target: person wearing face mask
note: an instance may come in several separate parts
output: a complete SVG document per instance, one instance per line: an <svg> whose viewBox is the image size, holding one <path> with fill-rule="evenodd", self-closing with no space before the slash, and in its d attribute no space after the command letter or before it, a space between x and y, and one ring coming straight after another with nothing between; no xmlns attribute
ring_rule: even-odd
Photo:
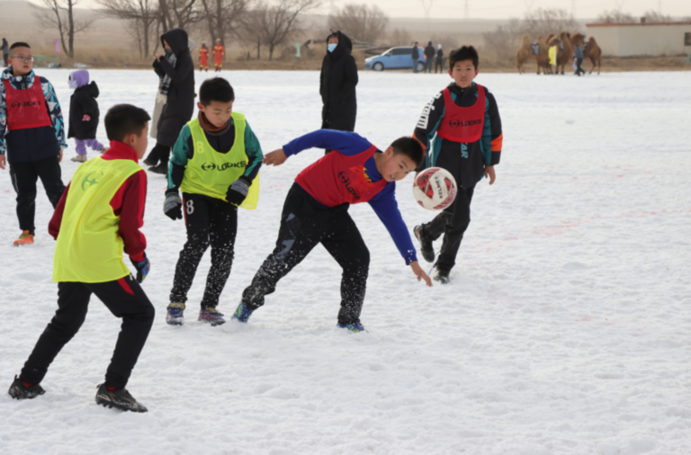
<svg viewBox="0 0 691 455"><path fill-rule="evenodd" d="M352 44L350 39L340 31L335 31L327 37L327 52L323 60L320 77L320 93L323 103L321 128L354 132L357 108L355 88L358 82L358 75L356 63L351 53L352 49Z"/></svg>
<svg viewBox="0 0 691 455"><path fill-rule="evenodd" d="M70 76L68 81L69 87L75 90L70 100L70 112L69 119L68 138L75 138L77 156L72 158L72 161L82 163L87 161L87 146L101 153L105 152L106 147L96 139L96 134L99 122L100 113L98 103L96 99L99 95L99 91L98 87L94 81L89 82L89 74L87 70L79 70L73 72Z"/></svg>
<svg viewBox="0 0 691 455"><path fill-rule="evenodd" d="M174 220L183 218L183 209L187 239L177 262L166 320L169 325L183 325L185 305L198 265L206 250L211 246L211 268L208 274L198 319L216 326L225 323L223 315L216 309L219 299L230 273L233 260L239 207L255 210L258 201L259 183L258 173L263 156L259 142L243 115L233 111L234 91L225 79L217 77L203 81L201 86L198 118L191 121L184 126L174 147L163 210L166 215Z"/></svg>
<svg viewBox="0 0 691 455"><path fill-rule="evenodd" d="M149 171L156 173L166 175L168 171L168 163L171 149L175 143L183 127L192 117L194 109L195 86L194 73L194 64L190 53L188 35L186 31L176 28L164 33L161 37L161 42L165 49L165 55L158 57L153 64L154 70L160 79L158 100L162 96L165 100L165 104L158 119L156 127L156 144L143 163L150 166Z"/></svg>

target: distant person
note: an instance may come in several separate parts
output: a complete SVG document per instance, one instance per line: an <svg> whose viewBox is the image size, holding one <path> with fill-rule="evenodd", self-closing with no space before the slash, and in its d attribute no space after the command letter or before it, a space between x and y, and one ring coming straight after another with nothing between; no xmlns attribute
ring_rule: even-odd
<svg viewBox="0 0 691 455"><path fill-rule="evenodd" d="M16 211L22 233L14 242L14 246L34 244L35 227L34 222L35 217L36 181L40 178L49 200L55 209L65 188L61 178L60 162L67 147L61 108L53 86L46 78L35 75L33 71L34 58L29 44L21 42L11 44L8 61L11 66L2 72L0 88L0 169L5 169L6 163L9 162L11 180L17 195Z"/></svg>
<svg viewBox="0 0 691 455"><path fill-rule="evenodd" d="M576 69L575 75L576 73L580 78L582 72L582 74L583 74L587 73L581 68L581 65L583 61L583 50L577 43L575 46Z"/></svg>
<svg viewBox="0 0 691 455"><path fill-rule="evenodd" d="M208 59L210 52L209 48L205 45L205 41L201 41L201 46L199 52L199 59L200 71L203 71L208 72Z"/></svg>
<svg viewBox="0 0 691 455"><path fill-rule="evenodd" d="M216 326L224 323L223 314L216 309L229 276L234 256L238 219L238 207L256 209L259 189L258 173L263 156L260 144L242 113L233 112L234 90L224 78L217 77L204 81L200 86L199 116L185 125L174 147L164 205L164 213L173 220L184 218L181 212L184 208L187 239L177 261L166 319L168 325L183 325L188 292L191 287L199 264L206 250L211 246L211 267L206 280L206 287L200 305L198 320ZM209 166L215 170L207 173Z"/></svg>
<svg viewBox="0 0 691 455"><path fill-rule="evenodd" d="M99 95L99 90L94 80L89 83L89 72L85 70L78 70L71 74L68 81L69 87L75 90L70 100L70 107L68 133L68 138L75 137L76 151L77 155L70 160L81 163L87 162L87 146L93 150L104 153L107 148L96 139L96 135L99 123L100 110L96 99Z"/></svg>
<svg viewBox="0 0 691 455"><path fill-rule="evenodd" d="M557 44L553 44L549 49L548 53L550 68L552 72L552 74L557 74Z"/></svg>
<svg viewBox="0 0 691 455"><path fill-rule="evenodd" d="M222 70L224 54L225 54L225 46L221 43L221 39L217 37L213 50L214 64L215 72L219 72Z"/></svg>
<svg viewBox="0 0 691 455"><path fill-rule="evenodd" d="M111 108L105 116L105 129L111 142L108 152L81 165L74 174L55 211L48 227L49 232L56 240L53 264L53 281L58 283L57 311L38 340L19 375L14 380L8 392L15 399L32 399L46 392L40 385L49 367L63 348L77 333L85 320L91 296L95 294L115 317L122 319L120 330L104 381L98 388L95 399L97 404L124 411L147 412L147 408L135 400L125 387L146 341L154 319L155 310L141 286L149 271L150 265L145 253L146 239L141 231L147 191L147 176L138 163L147 149L147 125L150 118L146 111L132 105L120 104ZM137 271L135 278L123 261L123 253L127 254Z"/></svg>
<svg viewBox="0 0 691 455"><path fill-rule="evenodd" d="M170 152L178 137L184 125L191 119L194 109L195 86L194 75L194 65L191 57L187 32L179 28L175 28L161 35L161 41L165 49L165 55L161 56L154 61L153 66L154 70L160 79L159 92L167 98L157 123L156 135L157 143L143 163L150 166L149 171L160 174L167 175Z"/></svg>
<svg viewBox="0 0 691 455"><path fill-rule="evenodd" d="M323 60L320 76L320 93L323 103L321 128L353 132L355 126L357 110L356 89L358 82L358 72L355 60L351 54L352 48L351 40L339 30L327 36L327 52Z"/></svg>
<svg viewBox="0 0 691 455"><path fill-rule="evenodd" d="M434 62L436 52L432 43L430 40L424 50L425 59L425 63L424 72L431 73Z"/></svg>
<svg viewBox="0 0 691 455"><path fill-rule="evenodd" d="M411 55L412 59L413 69L413 73L418 73L417 66L420 55L417 41L415 41L413 46Z"/></svg>
<svg viewBox="0 0 691 455"><path fill-rule="evenodd" d="M438 44L438 45L435 58L435 74L438 72L443 74L444 52L442 48L442 44Z"/></svg>
<svg viewBox="0 0 691 455"><path fill-rule="evenodd" d="M422 257L429 263L435 260L433 242L443 235L441 250L435 264L433 279L443 284L448 284L450 271L454 266L464 233L470 222L470 205L476 184L484 177L488 177L490 185L494 183L496 177L494 166L499 164L503 137L500 117L495 97L484 87L472 81L478 75L479 57L473 46L465 46L450 52L449 58L449 74L454 81L434 97L425 108L415 128L414 135L427 151L423 165L417 171L430 167L440 167L450 172L456 180L458 192L453 204L441 212L432 221L414 227L414 235L420 241Z"/></svg>
<svg viewBox="0 0 691 455"><path fill-rule="evenodd" d="M3 62L3 66L6 67L8 66L9 46L7 40L4 38L2 38L2 44Z"/></svg>

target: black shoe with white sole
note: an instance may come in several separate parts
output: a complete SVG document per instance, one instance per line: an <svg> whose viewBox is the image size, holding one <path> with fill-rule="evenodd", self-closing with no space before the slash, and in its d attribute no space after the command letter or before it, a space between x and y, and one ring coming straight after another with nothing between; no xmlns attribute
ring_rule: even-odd
<svg viewBox="0 0 691 455"><path fill-rule="evenodd" d="M432 244L432 240L428 239L424 234L423 228L422 224L414 227L414 234L420 244L420 250L423 257L426 261L430 263L434 261L435 255L434 249Z"/></svg>
<svg viewBox="0 0 691 455"><path fill-rule="evenodd" d="M124 387L113 391L108 390L105 383L99 386L95 399L96 403L109 408L113 408L124 411L128 411L144 413L148 411L146 407L136 401Z"/></svg>
<svg viewBox="0 0 691 455"><path fill-rule="evenodd" d="M436 267L433 275L433 279L441 284L448 284L450 280L449 275L450 271L443 269L437 268Z"/></svg>
<svg viewBox="0 0 691 455"><path fill-rule="evenodd" d="M15 376L14 380L11 386L8 391L8 393L12 398L20 400L23 399L32 399L36 397L45 393L45 390L38 384L27 386L24 385L18 376Z"/></svg>

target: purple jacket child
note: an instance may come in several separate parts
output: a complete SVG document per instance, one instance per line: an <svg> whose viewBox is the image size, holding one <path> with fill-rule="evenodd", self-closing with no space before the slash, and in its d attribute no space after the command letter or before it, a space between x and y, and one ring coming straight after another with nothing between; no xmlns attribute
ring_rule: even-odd
<svg viewBox="0 0 691 455"><path fill-rule="evenodd" d="M85 69L72 72L69 78L69 86L75 90L71 98L69 119L68 138L75 137L77 155L71 160L77 162L84 162L87 160L86 155L86 147L88 146L94 150L101 152L105 151L105 147L101 143L96 140L96 134L99 122L100 111L96 99L99 95L99 89L95 82L89 83L89 73Z"/></svg>

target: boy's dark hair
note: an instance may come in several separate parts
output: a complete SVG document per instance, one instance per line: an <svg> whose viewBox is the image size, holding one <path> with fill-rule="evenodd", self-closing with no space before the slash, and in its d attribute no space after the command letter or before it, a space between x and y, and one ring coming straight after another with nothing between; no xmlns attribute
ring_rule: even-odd
<svg viewBox="0 0 691 455"><path fill-rule="evenodd" d="M479 58L477 50L472 46L465 46L454 50L450 52L449 59L449 67L452 71L455 64L460 61L467 60L471 60L476 70L478 69L479 65Z"/></svg>
<svg viewBox="0 0 691 455"><path fill-rule="evenodd" d="M9 54L12 58L13 55L12 50L16 49L14 48L25 47L31 49L29 44L25 42L16 42L12 44L9 49Z"/></svg>
<svg viewBox="0 0 691 455"><path fill-rule="evenodd" d="M420 142L415 138L408 136L397 138L391 145L395 154L403 154L410 158L415 164L416 169L421 164L424 157L424 151Z"/></svg>
<svg viewBox="0 0 691 455"><path fill-rule="evenodd" d="M119 104L110 108L107 113L104 120L107 136L110 141L115 140L123 142L128 135L133 134L139 137L147 122L151 119L148 113L144 110L138 107L128 104Z"/></svg>
<svg viewBox="0 0 691 455"><path fill-rule="evenodd" d="M205 80L200 87L200 101L203 106L208 106L213 101L217 101L225 103L234 101L234 91L232 87L226 79L219 77Z"/></svg>

